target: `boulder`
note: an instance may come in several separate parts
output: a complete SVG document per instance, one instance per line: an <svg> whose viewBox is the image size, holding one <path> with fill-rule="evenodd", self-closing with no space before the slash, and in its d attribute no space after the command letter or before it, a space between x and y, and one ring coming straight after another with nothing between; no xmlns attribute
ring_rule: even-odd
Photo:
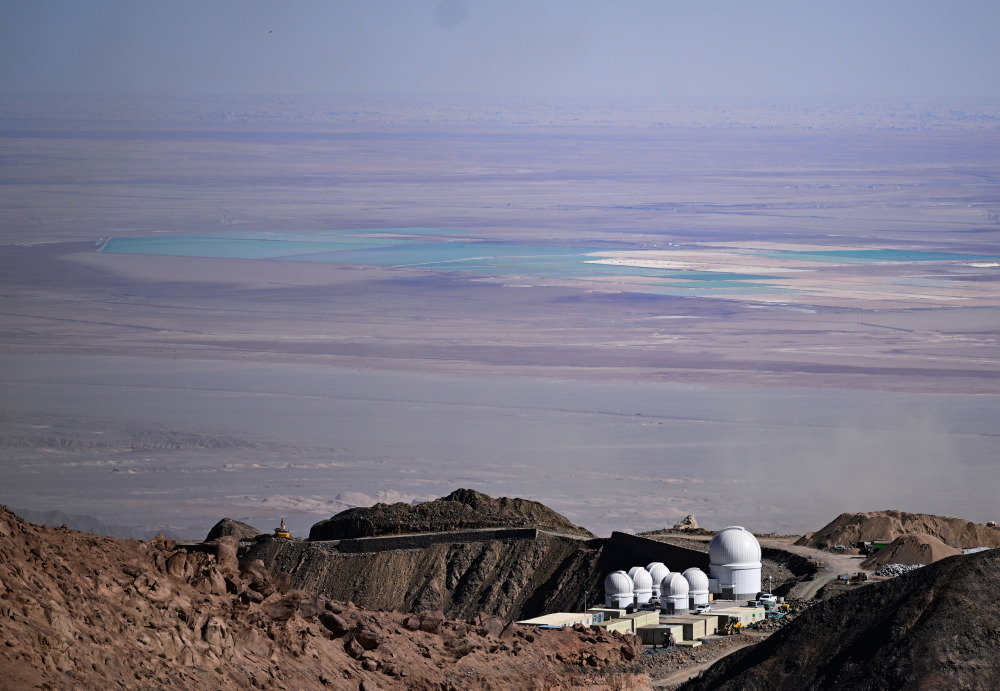
<svg viewBox="0 0 1000 691"><path fill-rule="evenodd" d="M226 573L236 573L240 567L237 555L238 543L238 539L232 536L224 536L212 541L203 543L203 548L206 552L215 556L220 570Z"/></svg>
<svg viewBox="0 0 1000 691"><path fill-rule="evenodd" d="M211 529L205 539L205 542L209 542L225 536L232 536L240 540L250 540L262 533L250 525L228 518L223 518Z"/></svg>

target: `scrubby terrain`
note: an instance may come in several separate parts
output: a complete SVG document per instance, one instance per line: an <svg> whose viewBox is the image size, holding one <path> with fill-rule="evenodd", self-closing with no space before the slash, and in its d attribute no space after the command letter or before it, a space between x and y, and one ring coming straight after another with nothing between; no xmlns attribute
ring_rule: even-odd
<svg viewBox="0 0 1000 691"><path fill-rule="evenodd" d="M945 559L892 580L871 585L814 606L769 639L720 661L698 680L684 686L685 691L700 691L710 689L800 691L807 689L994 689L1000 687L1000 631L992 604L1000 597L1000 583L995 576L1000 566L1000 551L992 550Z"/></svg>
<svg viewBox="0 0 1000 691"><path fill-rule="evenodd" d="M579 672L618 665L635 658L641 648L635 636L569 630L543 631L522 628L483 614L464 621L447 620L440 610L413 615L369 610L289 587L288 575L271 573L259 562L238 566L234 536L204 544L205 551L186 553L168 540L126 541L28 524L0 506L0 689L154 688L163 689L367 689L570 688L584 681ZM621 684L619 679L597 676L598 688Z"/></svg>
<svg viewBox="0 0 1000 691"><path fill-rule="evenodd" d="M920 533L933 536L954 548L962 549L982 546L1000 548L1000 531L963 519L890 510L863 513L843 513L817 532L808 534L795 543L796 545L824 549L837 545L852 546L858 542L884 539L893 540L907 533Z"/></svg>
<svg viewBox="0 0 1000 691"><path fill-rule="evenodd" d="M388 504L379 503L374 506L349 509L313 526L309 535L309 540L331 540L452 530L462 530L497 527L528 527L589 537L593 537L592 533L572 523L564 517L538 502L523 499L506 497L494 498L471 489L459 489L440 499L415 505L402 503Z"/></svg>

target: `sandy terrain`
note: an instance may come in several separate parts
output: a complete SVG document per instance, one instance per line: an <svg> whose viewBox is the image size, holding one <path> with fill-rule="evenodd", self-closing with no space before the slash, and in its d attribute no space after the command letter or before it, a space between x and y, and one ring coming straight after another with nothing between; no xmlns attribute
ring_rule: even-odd
<svg viewBox="0 0 1000 691"><path fill-rule="evenodd" d="M712 528L735 522L759 531L804 532L842 511L896 508L987 520L996 486L1000 311L998 269L983 261L920 266L836 265L760 259L760 250L870 247L997 256L996 185L1000 138L993 130L658 129L646 127L381 126L243 126L141 122L124 125L16 120L0 129L0 351L1 502L21 509L62 510L201 536L224 514L269 530L283 514L296 533L346 506L383 499L420 500L462 487L541 501L595 532L663 527L692 512ZM595 260L676 262L696 269L762 273L805 291L785 296L697 298L634 292L635 280L566 281L524 276L488 277L404 268L97 254L103 239L178 233L432 226L491 240L595 247Z"/></svg>

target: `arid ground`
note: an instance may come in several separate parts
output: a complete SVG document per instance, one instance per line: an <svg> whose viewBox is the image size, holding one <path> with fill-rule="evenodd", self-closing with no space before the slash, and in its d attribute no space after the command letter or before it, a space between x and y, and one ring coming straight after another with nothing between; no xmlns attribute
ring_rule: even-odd
<svg viewBox="0 0 1000 691"><path fill-rule="evenodd" d="M290 103L245 113L234 106L136 110L114 121L99 107L71 118L61 106L16 103L0 121L0 503L19 509L94 516L107 523L200 537L223 515L269 529L282 515L296 533L344 508L376 501L430 499L460 487L541 501L597 533L660 528L691 512L709 528L732 524L785 533L811 530L838 512L888 508L991 520L1000 446L1000 131L993 120L915 109L744 111L485 109L464 102L401 117L393 104L358 104L322 111ZM386 229L429 229L423 249L500 245L588 253L582 270L551 272L515 263L489 269L310 256L256 259L99 251L110 238L143 240L181 236L302 238L332 232L400 239Z"/></svg>

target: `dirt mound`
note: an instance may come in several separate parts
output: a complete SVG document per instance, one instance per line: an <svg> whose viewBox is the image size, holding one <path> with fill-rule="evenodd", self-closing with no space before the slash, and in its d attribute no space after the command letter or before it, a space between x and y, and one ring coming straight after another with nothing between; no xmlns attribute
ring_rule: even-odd
<svg viewBox="0 0 1000 691"><path fill-rule="evenodd" d="M922 533L936 537L946 544L957 549L962 549L982 546L1000 548L1000 531L962 519L924 514L917 514L891 510L874 512L842 514L821 529L798 540L795 545L824 549L837 545L852 546L861 541L882 540L893 540L907 533Z"/></svg>
<svg viewBox="0 0 1000 691"><path fill-rule="evenodd" d="M865 586L810 608L771 638L719 661L697 680L681 687L686 691L717 689L749 691L764 690L847 689L1000 689L1000 664L997 660L997 630L994 610L986 604L1000 599L1000 581L995 576L1000 567L1000 551L990 550L975 554L947 559L884 582Z"/></svg>
<svg viewBox="0 0 1000 691"><path fill-rule="evenodd" d="M240 540L249 540L263 533L252 526L229 518L223 518L212 527L205 539L206 543L225 536L233 536Z"/></svg>
<svg viewBox="0 0 1000 691"><path fill-rule="evenodd" d="M540 503L524 499L503 497L497 499L470 489L460 489L443 498L416 505L397 503L391 505L380 503L373 506L349 509L316 524L310 530L309 540L334 540L377 536L501 527L521 527L545 529L550 531L592 537L590 532L573 524L569 520Z"/></svg>
<svg viewBox="0 0 1000 691"><path fill-rule="evenodd" d="M874 569L887 564L924 565L930 564L946 557L957 555L963 552L946 544L934 536L923 534L907 534L900 537L862 562L861 567L865 569Z"/></svg>
<svg viewBox="0 0 1000 691"><path fill-rule="evenodd" d="M512 625L485 615L462 621L447 620L439 610L413 615L368 610L289 587L288 574L270 574L259 561L238 567L234 537L224 537L204 546L207 551L186 553L167 540L125 541L27 524L0 506L0 660L0 688L7 688L316 689L385 689L522 688L527 680L545 689L585 684L581 668L598 669L631 661L642 651L636 636L580 630L543 631ZM609 675L604 684L622 686Z"/></svg>

